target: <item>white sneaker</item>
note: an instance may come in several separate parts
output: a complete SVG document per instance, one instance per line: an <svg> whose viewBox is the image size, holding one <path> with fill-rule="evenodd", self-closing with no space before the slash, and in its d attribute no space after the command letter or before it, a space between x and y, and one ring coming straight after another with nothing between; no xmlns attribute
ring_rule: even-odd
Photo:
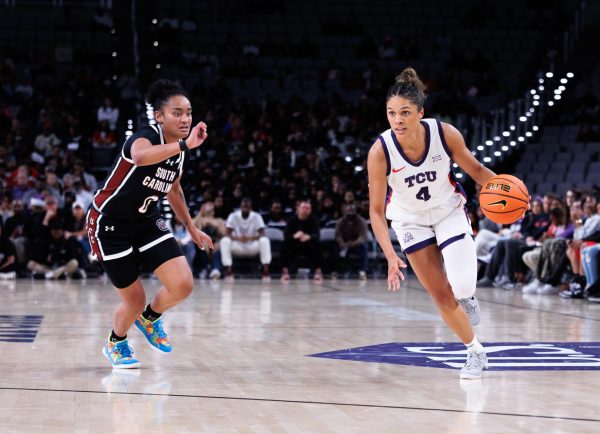
<svg viewBox="0 0 600 434"><path fill-rule="evenodd" d="M10 271L12 272L0 272L0 280L9 280L16 279L16 272L14 271Z"/></svg>
<svg viewBox="0 0 600 434"><path fill-rule="evenodd" d="M523 293L537 293L538 291L544 285L536 278L534 278L529 284L525 285L522 289Z"/></svg>
<svg viewBox="0 0 600 434"><path fill-rule="evenodd" d="M367 275L365 271L361 270L359 272L359 280L367 280Z"/></svg>
<svg viewBox="0 0 600 434"><path fill-rule="evenodd" d="M480 322L480 309L479 304L477 299L473 295L473 297L466 299L457 299L458 304L464 309L468 316L472 326L477 326Z"/></svg>
<svg viewBox="0 0 600 434"><path fill-rule="evenodd" d="M560 291L560 287L555 287L550 284L546 284L544 285L538 289L537 293L539 294L546 295L555 295L559 293Z"/></svg>
<svg viewBox="0 0 600 434"><path fill-rule="evenodd" d="M485 352L479 352L469 351L467 354L467 359L465 364L462 369L461 367L460 376L461 379L477 379L481 378L482 374L482 370L488 368L488 363L487 356Z"/></svg>
<svg viewBox="0 0 600 434"><path fill-rule="evenodd" d="M209 276L209 278L213 280L217 280L220 279L221 275L221 273L219 269L213 268L210 273Z"/></svg>
<svg viewBox="0 0 600 434"><path fill-rule="evenodd" d="M45 278L48 279L54 279L55 277L54 273L53 271L49 271L45 273Z"/></svg>

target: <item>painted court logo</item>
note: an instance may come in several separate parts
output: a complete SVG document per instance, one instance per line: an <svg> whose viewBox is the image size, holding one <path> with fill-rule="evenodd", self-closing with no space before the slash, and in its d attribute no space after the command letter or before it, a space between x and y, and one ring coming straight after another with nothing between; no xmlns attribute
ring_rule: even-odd
<svg viewBox="0 0 600 434"><path fill-rule="evenodd" d="M600 342L582 342L578 343L566 342L524 343L520 342L498 342L484 344L489 362L489 370L600 370ZM457 343L440 343L423 342L419 343L392 343L347 349L310 355L312 357L317 357L356 361L397 364L403 365L449 369L462 367L466 360L466 350L463 344Z"/></svg>

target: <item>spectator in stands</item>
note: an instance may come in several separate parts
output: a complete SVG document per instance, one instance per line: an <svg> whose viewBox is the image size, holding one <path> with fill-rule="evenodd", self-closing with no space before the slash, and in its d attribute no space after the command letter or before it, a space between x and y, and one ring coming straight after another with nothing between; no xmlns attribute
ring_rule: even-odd
<svg viewBox="0 0 600 434"><path fill-rule="evenodd" d="M268 227L272 227L276 228L285 229L287 223L283 211L282 202L276 199L271 204L270 211L266 218Z"/></svg>
<svg viewBox="0 0 600 434"><path fill-rule="evenodd" d="M200 277L203 278L208 274L208 278L216 280L221 277L221 262L220 241L222 237L226 235L227 232L223 218L215 217L215 207L213 202L209 201L202 205L198 214L194 217L193 222L196 227L211 237L215 248L210 251L204 251L200 252Z"/></svg>
<svg viewBox="0 0 600 434"><path fill-rule="evenodd" d="M99 122L97 128L94 132L92 138L92 146L96 147L113 148L116 146L116 138L114 132L110 130L108 121L104 120L104 121Z"/></svg>
<svg viewBox="0 0 600 434"><path fill-rule="evenodd" d="M0 225L4 224L8 219L14 215L14 213L10 194L3 194L0 203Z"/></svg>
<svg viewBox="0 0 600 434"><path fill-rule="evenodd" d="M22 201L18 199L12 201L12 209L13 215L6 220L4 224L3 231L4 237L10 240L15 246L17 269L20 270L24 267L26 259L26 239L24 236L24 229L27 218L24 210L24 206Z"/></svg>
<svg viewBox="0 0 600 434"><path fill-rule="evenodd" d="M62 186L59 181L59 179L55 172L51 169L46 169L45 174L45 188L47 188L52 195L59 198L59 202L62 202Z"/></svg>
<svg viewBox="0 0 600 434"><path fill-rule="evenodd" d="M223 196L220 195L214 198L214 216L217 218L226 219L230 213L230 209L225 202L225 201Z"/></svg>
<svg viewBox="0 0 600 434"><path fill-rule="evenodd" d="M58 136L54 133L53 124L48 120L43 127L42 133L36 136L34 144L34 147L37 152L44 157L50 155L52 152L52 147L56 145L60 145L61 141Z"/></svg>
<svg viewBox="0 0 600 434"><path fill-rule="evenodd" d="M38 246L39 251L36 254L35 258L30 260L26 267L35 275L43 274L46 279L57 279L64 276L71 277L78 271L78 262L76 258L78 255L78 242L72 238L65 240L62 223L59 219L53 218L48 225L49 233L48 242Z"/></svg>
<svg viewBox="0 0 600 434"><path fill-rule="evenodd" d="M335 203L331 196L325 196L320 204L319 203L318 214L319 220L321 227L334 226L339 216L339 214Z"/></svg>
<svg viewBox="0 0 600 434"><path fill-rule="evenodd" d="M281 280L285 282L290 280L290 273L295 273L297 269L298 258L304 257L310 268L315 271L313 277L315 281L319 282L323 281L321 247L319 242L320 238L320 229L318 220L312 214L312 205L310 200L304 199L298 201L295 215L290 218L287 223L284 234L284 241L281 255L282 267L282 273Z"/></svg>
<svg viewBox="0 0 600 434"><path fill-rule="evenodd" d="M16 177L16 185L12 189L11 194L14 199L25 200L26 197L30 199L37 192L32 188L30 187L28 178L25 173L19 173ZM28 207L29 203L25 203Z"/></svg>
<svg viewBox="0 0 600 434"><path fill-rule="evenodd" d="M485 272L485 276L477 282L478 286L487 286L504 287L507 289L515 289L521 282L517 279L520 279L526 270L522 260L522 256L525 251L530 250L546 230L549 224L549 218L547 214L543 212L543 202L537 199L533 199L531 206L531 211L527 213L521 223L520 231L512 233L510 238L500 239L495 247L489 264Z"/></svg>
<svg viewBox="0 0 600 434"><path fill-rule="evenodd" d="M586 212L586 207L590 207L593 202L596 206L595 213L586 218L584 222L581 218L574 221L575 229L572 242L568 245L567 253L571 266L573 276L568 289L559 293L562 298L583 298L586 285L594 282L587 282L585 275L585 271L582 265L581 251L583 247L596 243L588 240L595 240L600 230L600 207L594 197L594 200L586 200L584 204L584 215Z"/></svg>
<svg viewBox="0 0 600 434"><path fill-rule="evenodd" d="M176 217L173 222L173 234L175 239L180 246L184 254L189 265L191 270L193 270L193 266L196 253L196 247L191 237L185 228Z"/></svg>
<svg viewBox="0 0 600 434"><path fill-rule="evenodd" d="M0 224L0 280L16 279L16 270L15 266L16 260L16 256L15 247L8 237L6 237L2 230L2 226Z"/></svg>
<svg viewBox="0 0 600 434"><path fill-rule="evenodd" d="M227 235L221 239L221 257L223 265L225 268L225 277L227 281L232 281L234 277L232 266L234 256L241 257L252 257L260 254L260 261L262 265L262 277L263 281L270 281L269 267L271 260L271 248L270 241L265 235L265 225L261 216L252 210L252 201L248 198L244 198L241 202L240 209L230 214L227 219L226 224Z"/></svg>
<svg viewBox="0 0 600 434"><path fill-rule="evenodd" d="M113 107L112 99L108 97L104 99L104 103L98 108L97 115L97 120L100 125L104 121L108 122L108 127L110 131L114 132L117 127L117 123L119 119L119 107Z"/></svg>
<svg viewBox="0 0 600 434"><path fill-rule="evenodd" d="M95 192L98 188L98 183L94 175L86 171L84 163L82 159L76 159L73 165L73 169L71 173L75 178L79 177L82 181L82 188L89 192Z"/></svg>
<svg viewBox="0 0 600 434"><path fill-rule="evenodd" d="M335 229L335 233L337 245L336 254L336 264L338 264L338 271L344 270L348 264L348 258L355 253L359 258L359 280L367 280L368 260L368 248L367 244L368 238L368 229L365 220L357 214L357 209L355 203L349 203L344 206L344 212L343 216L337 223Z"/></svg>
<svg viewBox="0 0 600 434"><path fill-rule="evenodd" d="M581 250L581 261L586 279L586 290L590 286L600 278L598 271L599 264L600 240L600 231L597 231L586 238L585 243ZM598 209L598 214L600 214L600 203L597 205Z"/></svg>
<svg viewBox="0 0 600 434"><path fill-rule="evenodd" d="M551 284L540 281L538 271L540 261L550 260L547 258L542 258L542 251L559 252L555 257L560 255L563 250L566 255L566 240L572 238L574 230L574 225L569 220L564 208L560 207L555 207L550 212L550 226L540 239L541 245L537 246L533 249L523 254L523 261L531 270L534 276L531 282L522 288L524 293L554 294L558 292L556 286Z"/></svg>
<svg viewBox="0 0 600 434"><path fill-rule="evenodd" d="M72 238L78 242L80 246L79 254L76 259L82 268L89 265L88 257L91 252L91 247L87 236L86 225L86 210L81 202L77 202L72 203L70 213L65 213L64 230L65 228L64 234L66 239Z"/></svg>
<svg viewBox="0 0 600 434"><path fill-rule="evenodd" d="M93 200L93 195L88 191L84 189L82 182L80 177L75 177L70 174L65 174L63 178L65 196L67 191L74 194L76 201L81 202L86 209Z"/></svg>
<svg viewBox="0 0 600 434"><path fill-rule="evenodd" d="M570 189L565 192L564 199L564 201L569 210L575 200L580 200L580 194L577 190Z"/></svg>

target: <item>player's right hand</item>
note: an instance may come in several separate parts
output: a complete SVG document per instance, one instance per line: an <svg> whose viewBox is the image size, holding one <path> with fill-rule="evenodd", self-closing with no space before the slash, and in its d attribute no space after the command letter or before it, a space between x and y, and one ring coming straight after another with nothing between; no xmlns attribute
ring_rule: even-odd
<svg viewBox="0 0 600 434"><path fill-rule="evenodd" d="M388 285L388 290L393 291L399 290L401 281L405 280L405 277L401 269L407 267L406 263L396 255L388 260L388 277L387 281Z"/></svg>
<svg viewBox="0 0 600 434"><path fill-rule="evenodd" d="M186 140L186 145L189 149L193 149L200 146L207 138L207 125L201 121L191 130L190 134Z"/></svg>

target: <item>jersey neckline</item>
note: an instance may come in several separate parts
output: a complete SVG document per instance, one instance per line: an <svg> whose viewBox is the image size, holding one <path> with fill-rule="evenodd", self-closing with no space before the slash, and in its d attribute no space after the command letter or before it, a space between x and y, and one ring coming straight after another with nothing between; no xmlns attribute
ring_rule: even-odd
<svg viewBox="0 0 600 434"><path fill-rule="evenodd" d="M430 144L430 131L428 123L421 119L420 123L424 126L425 132L425 145L426 145L424 153L420 159L414 162L407 157L402 148L402 147L398 141L393 130L391 130L391 134L394 144L401 155L406 162L412 166L417 167L421 165L425 161L428 154L429 154Z"/></svg>

